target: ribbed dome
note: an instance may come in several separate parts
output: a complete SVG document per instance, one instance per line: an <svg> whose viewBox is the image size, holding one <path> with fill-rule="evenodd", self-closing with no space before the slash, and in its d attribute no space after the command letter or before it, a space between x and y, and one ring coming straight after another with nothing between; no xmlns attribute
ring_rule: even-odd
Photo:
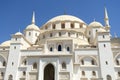
<svg viewBox="0 0 120 80"><path fill-rule="evenodd" d="M10 42L12 41L9 40L4 42L0 45L1 46L10 46Z"/></svg>
<svg viewBox="0 0 120 80"><path fill-rule="evenodd" d="M17 33L14 34L16 35L22 35L22 33L21 32L17 32Z"/></svg>
<svg viewBox="0 0 120 80"><path fill-rule="evenodd" d="M102 27L103 25L99 22L95 21L93 22L92 22L87 26L92 27Z"/></svg>
<svg viewBox="0 0 120 80"><path fill-rule="evenodd" d="M74 16L68 15L59 15L61 16L57 16L49 20L47 23L51 22L62 21L77 21L83 23L84 23L84 21Z"/></svg>
<svg viewBox="0 0 120 80"><path fill-rule="evenodd" d="M39 27L34 24L31 24L27 26L26 29L29 29L40 30Z"/></svg>

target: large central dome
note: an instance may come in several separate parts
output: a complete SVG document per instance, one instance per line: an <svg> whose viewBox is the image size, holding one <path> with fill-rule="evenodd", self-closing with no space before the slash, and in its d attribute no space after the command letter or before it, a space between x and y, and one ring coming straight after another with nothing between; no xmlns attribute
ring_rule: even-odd
<svg viewBox="0 0 120 80"><path fill-rule="evenodd" d="M47 23L51 22L62 21L76 21L82 23L84 23L84 21L74 16L70 15L59 15L61 16L57 16L49 20Z"/></svg>

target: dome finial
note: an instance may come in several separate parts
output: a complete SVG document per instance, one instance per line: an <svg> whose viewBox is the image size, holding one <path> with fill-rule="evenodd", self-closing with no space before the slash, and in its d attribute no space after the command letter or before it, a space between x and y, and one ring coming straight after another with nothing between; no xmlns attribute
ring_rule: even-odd
<svg viewBox="0 0 120 80"><path fill-rule="evenodd" d="M64 10L64 15L66 15L66 10Z"/></svg>
<svg viewBox="0 0 120 80"><path fill-rule="evenodd" d="M94 23L96 21L95 17L94 19Z"/></svg>
<svg viewBox="0 0 120 80"><path fill-rule="evenodd" d="M35 12L33 10L32 22L32 24L35 24Z"/></svg>

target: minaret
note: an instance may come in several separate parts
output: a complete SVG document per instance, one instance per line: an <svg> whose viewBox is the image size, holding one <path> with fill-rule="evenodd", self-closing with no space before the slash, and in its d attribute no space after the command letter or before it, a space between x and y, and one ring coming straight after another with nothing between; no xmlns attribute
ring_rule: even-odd
<svg viewBox="0 0 120 80"><path fill-rule="evenodd" d="M35 12L33 10L32 22L32 24L35 24Z"/></svg>
<svg viewBox="0 0 120 80"><path fill-rule="evenodd" d="M105 26L106 30L109 30L110 28L108 15L107 10L105 7L104 16Z"/></svg>
<svg viewBox="0 0 120 80"><path fill-rule="evenodd" d="M40 34L40 30L38 26L35 24L35 12L33 10L33 13L31 23L32 24L28 25L24 31L25 37L31 44L35 44L36 40L37 39L39 34Z"/></svg>

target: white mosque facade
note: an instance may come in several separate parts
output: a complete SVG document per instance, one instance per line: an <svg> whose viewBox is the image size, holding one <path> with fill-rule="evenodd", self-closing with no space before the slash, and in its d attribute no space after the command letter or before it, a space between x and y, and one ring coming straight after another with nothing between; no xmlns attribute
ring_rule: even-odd
<svg viewBox="0 0 120 80"><path fill-rule="evenodd" d="M100 22L94 21L89 24L87 24L82 20L81 19L71 15L63 15L57 16L51 19L39 28L35 23L35 15L33 12L32 23L25 28L24 33L18 32L12 35L10 40L1 43L0 48L0 80L120 80L120 39L116 37L115 38L111 38L110 33L110 29L109 20L106 8L105 11L105 15L104 22L105 20L105 25L103 26Z"/></svg>

